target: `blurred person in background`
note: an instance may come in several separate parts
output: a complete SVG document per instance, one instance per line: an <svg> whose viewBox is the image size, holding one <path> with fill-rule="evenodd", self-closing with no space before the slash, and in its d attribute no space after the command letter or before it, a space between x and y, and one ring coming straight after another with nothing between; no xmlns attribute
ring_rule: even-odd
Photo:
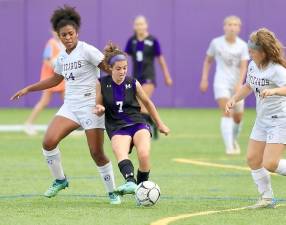
<svg viewBox="0 0 286 225"><path fill-rule="evenodd" d="M240 148L237 139L241 129L244 109L244 100L237 102L235 106L231 112L226 112L225 107L227 102L231 97L235 93L242 87L245 79L249 57L247 45L245 41L238 37L241 27L241 21L239 17L235 16L229 16L224 19L224 23L223 27L224 31L224 35L213 39L210 44L204 61L200 85L201 92L205 93L208 89L209 85L208 82L209 72L214 60L216 61L216 68L213 87L215 99L222 113L220 127L225 147L226 154L231 155L236 154L240 154Z"/></svg>
<svg viewBox="0 0 286 225"><path fill-rule="evenodd" d="M57 33L54 31L52 31L52 36L48 41L46 44L43 54L43 61L41 71L41 79L39 80L44 80L54 75L54 66L57 58L60 52L63 48L62 44L59 39ZM62 100L64 97L64 82L63 80L60 84L52 88L43 91L40 99L34 107L31 113L27 119L25 123L24 130L26 134L31 135L35 135L38 133L37 132L33 125L40 112L46 107L47 107L51 100L53 95L56 93L60 93Z"/></svg>
<svg viewBox="0 0 286 225"><path fill-rule="evenodd" d="M132 74L134 78L136 78L149 98L151 98L153 94L154 90L156 86L156 77L154 61L156 57L157 60L162 69L166 85L168 86L172 86L173 82L169 72L167 64L163 55L162 54L160 45L158 40L148 32L148 24L147 20L144 16L140 15L135 18L134 23L134 34L129 38L125 48L126 53L131 56L133 64L133 70ZM150 116L144 105L140 101L141 110L146 120L152 126L153 136L156 140L158 137L158 133L157 128Z"/></svg>

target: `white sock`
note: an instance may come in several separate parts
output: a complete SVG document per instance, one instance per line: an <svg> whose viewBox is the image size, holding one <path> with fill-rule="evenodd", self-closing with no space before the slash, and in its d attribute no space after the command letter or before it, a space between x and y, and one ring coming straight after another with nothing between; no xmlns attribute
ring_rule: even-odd
<svg viewBox="0 0 286 225"><path fill-rule="evenodd" d="M286 161L285 159L281 159L278 164L278 166L275 172L281 175L286 176Z"/></svg>
<svg viewBox="0 0 286 225"><path fill-rule="evenodd" d="M55 179L60 180L64 180L65 178L65 177L62 166L61 162L61 158L60 151L58 147L56 147L56 148L50 151L43 149L43 154L45 158L52 175Z"/></svg>
<svg viewBox="0 0 286 225"><path fill-rule="evenodd" d="M234 123L232 118L230 117L222 117L221 120L221 131L223 138L226 150L228 151L232 151L234 147L234 146L233 139L234 141L233 134L233 125Z"/></svg>
<svg viewBox="0 0 286 225"><path fill-rule="evenodd" d="M268 171L264 168L262 168L255 170L251 170L252 177L254 181L257 186L259 192L262 196L264 198L274 198L273 193L271 185L271 179Z"/></svg>
<svg viewBox="0 0 286 225"><path fill-rule="evenodd" d="M233 137L235 141L238 137L241 131L242 127L242 122L239 123L233 122Z"/></svg>
<svg viewBox="0 0 286 225"><path fill-rule="evenodd" d="M100 174L103 182L105 186L107 192L109 193L114 191L115 189L115 180L113 170L112 164L113 163L109 162L105 165L100 167L97 167Z"/></svg>

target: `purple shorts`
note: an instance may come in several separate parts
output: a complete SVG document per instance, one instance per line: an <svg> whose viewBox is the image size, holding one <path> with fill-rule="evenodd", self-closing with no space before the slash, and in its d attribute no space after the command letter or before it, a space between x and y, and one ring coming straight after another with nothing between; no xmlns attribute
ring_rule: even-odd
<svg viewBox="0 0 286 225"><path fill-rule="evenodd" d="M153 84L156 88L157 85L155 80L151 79L138 79L138 81L141 85L148 84Z"/></svg>
<svg viewBox="0 0 286 225"><path fill-rule="evenodd" d="M150 133L151 136L151 129L149 125L147 124L141 123L137 123L139 124L136 124L122 128L122 129L115 131L112 133L112 136L117 135L127 135L131 137L132 138L133 138L137 131L144 129L148 130Z"/></svg>

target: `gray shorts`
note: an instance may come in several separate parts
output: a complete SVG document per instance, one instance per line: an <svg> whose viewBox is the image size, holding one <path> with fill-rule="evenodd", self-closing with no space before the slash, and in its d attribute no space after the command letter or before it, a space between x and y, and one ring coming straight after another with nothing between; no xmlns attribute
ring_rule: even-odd
<svg viewBox="0 0 286 225"><path fill-rule="evenodd" d="M259 141L265 142L271 144L286 144L286 119L277 118L261 119L257 118L251 133L250 138L254 140Z"/></svg>

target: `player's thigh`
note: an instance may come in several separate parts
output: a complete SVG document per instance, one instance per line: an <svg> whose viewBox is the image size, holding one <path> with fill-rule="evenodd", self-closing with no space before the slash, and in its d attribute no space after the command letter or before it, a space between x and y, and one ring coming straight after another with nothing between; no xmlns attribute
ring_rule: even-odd
<svg viewBox="0 0 286 225"><path fill-rule="evenodd" d="M285 150L285 145L283 144L272 144L267 143L265 149L263 157L263 166L268 170L274 173L278 166L278 164L280 160L283 156L284 148Z"/></svg>
<svg viewBox="0 0 286 225"><path fill-rule="evenodd" d="M137 154L139 159L145 160L149 159L151 146L151 138L150 131L149 131L146 129L142 129L138 131L137 131L134 136L133 138L133 142L137 150Z"/></svg>
<svg viewBox="0 0 286 225"><path fill-rule="evenodd" d="M128 158L128 155L130 148L132 140L131 136L127 135L114 135L111 139L112 149L118 162L122 161L123 160Z"/></svg>
<svg viewBox="0 0 286 225"><path fill-rule="evenodd" d="M74 121L62 116L55 116L49 125L44 137L43 144L44 149L49 150L50 150L54 149L61 140L74 130L78 128L79 126L80 125L75 122Z"/></svg>
<svg viewBox="0 0 286 225"><path fill-rule="evenodd" d="M249 139L249 141L247 151L247 162L250 168L253 169L257 169L261 168L263 160L264 150L267 142L254 140L253 139Z"/></svg>
<svg viewBox="0 0 286 225"><path fill-rule="evenodd" d="M143 84L142 87L145 92L146 93L148 97L152 97L153 94L155 89L155 85L151 83L146 83L148 84Z"/></svg>

